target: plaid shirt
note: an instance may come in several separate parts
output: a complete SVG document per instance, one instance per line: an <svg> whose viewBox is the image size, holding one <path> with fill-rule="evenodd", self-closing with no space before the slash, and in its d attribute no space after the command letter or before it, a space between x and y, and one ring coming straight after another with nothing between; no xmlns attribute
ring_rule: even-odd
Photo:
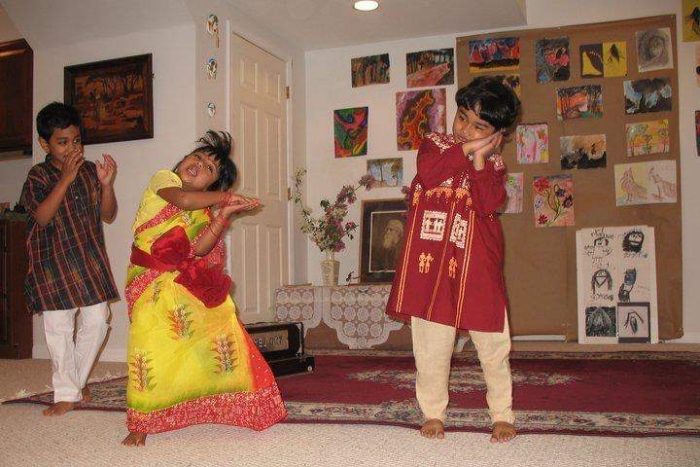
<svg viewBox="0 0 700 467"><path fill-rule="evenodd" d="M51 164L50 154L44 162L36 165L30 170L22 191L21 203L29 212L27 248L29 265L25 285L28 311L35 313L50 310L69 309L91 305L118 298L105 247L100 208L102 190L98 178L95 164L87 160L83 163L75 180L71 183L59 208L49 224L43 227L35 221L34 216L37 208L48 196L59 181L61 174L60 169Z"/></svg>

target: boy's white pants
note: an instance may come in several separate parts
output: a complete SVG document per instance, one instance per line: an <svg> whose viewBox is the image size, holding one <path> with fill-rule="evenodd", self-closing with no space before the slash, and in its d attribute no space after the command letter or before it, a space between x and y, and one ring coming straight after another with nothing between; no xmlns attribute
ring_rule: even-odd
<svg viewBox="0 0 700 467"><path fill-rule="evenodd" d="M76 313L78 308L63 310L52 310L43 312L43 320L47 346L51 356L53 372L52 377L54 392L54 402L79 402L82 398L82 389L86 384L90 372L96 357L103 343L109 327L107 322L109 314L107 303L103 302L95 305L81 307L77 319L77 330L74 341L74 326Z"/></svg>
<svg viewBox="0 0 700 467"><path fill-rule="evenodd" d="M449 379L451 359L455 343L456 331L454 327L428 321L412 316L411 323L414 356L417 370L416 381L416 396L425 419L438 419L444 423L449 399ZM487 386L487 402L492 423L499 422L515 423L512 409L512 383L508 356L511 348L511 343L507 318L506 316L503 333L470 331L470 336L476 348Z"/></svg>

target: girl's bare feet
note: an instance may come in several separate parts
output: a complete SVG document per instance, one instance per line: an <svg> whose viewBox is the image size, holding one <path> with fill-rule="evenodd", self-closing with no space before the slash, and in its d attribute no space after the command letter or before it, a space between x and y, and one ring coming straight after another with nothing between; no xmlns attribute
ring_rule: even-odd
<svg viewBox="0 0 700 467"><path fill-rule="evenodd" d="M505 422L495 422L493 426L492 435L490 441L493 443L502 443L507 442L511 440L516 436L516 432L515 428L512 424Z"/></svg>
<svg viewBox="0 0 700 467"><path fill-rule="evenodd" d="M141 446L145 446L145 442L147 435L146 433L140 433L130 432L128 436L121 443L126 446L134 446L138 447Z"/></svg>
<svg viewBox="0 0 700 467"><path fill-rule="evenodd" d="M76 403L70 402L62 401L53 404L41 412L46 416L58 416L63 415L68 412L74 409Z"/></svg>
<svg viewBox="0 0 700 467"><path fill-rule="evenodd" d="M444 439L444 426L441 420L435 419L428 419L423 425L420 430L421 435L427 438L434 439Z"/></svg>

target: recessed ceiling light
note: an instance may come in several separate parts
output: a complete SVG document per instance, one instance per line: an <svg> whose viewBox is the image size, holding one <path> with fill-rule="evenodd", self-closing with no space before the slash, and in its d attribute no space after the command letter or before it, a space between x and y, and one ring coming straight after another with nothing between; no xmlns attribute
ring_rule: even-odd
<svg viewBox="0 0 700 467"><path fill-rule="evenodd" d="M354 2L354 9L361 11L372 11L378 8L379 2L375 0L360 0Z"/></svg>

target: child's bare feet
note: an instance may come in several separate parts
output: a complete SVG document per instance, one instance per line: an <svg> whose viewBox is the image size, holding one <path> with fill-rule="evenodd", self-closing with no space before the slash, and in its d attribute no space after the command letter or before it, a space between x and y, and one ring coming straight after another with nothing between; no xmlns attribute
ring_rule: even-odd
<svg viewBox="0 0 700 467"><path fill-rule="evenodd" d="M82 402L84 402L88 403L92 401L91 392L88 386L86 385L82 390Z"/></svg>
<svg viewBox="0 0 700 467"><path fill-rule="evenodd" d="M492 435L490 441L493 443L502 443L507 442L511 440L516 436L516 432L515 428L512 424L505 422L495 422L493 426Z"/></svg>
<svg viewBox="0 0 700 467"><path fill-rule="evenodd" d="M142 433L130 432L128 436L121 443L126 446L134 446L138 447L141 446L145 446L145 442L147 435L146 433Z"/></svg>
<svg viewBox="0 0 700 467"><path fill-rule="evenodd" d="M58 416L63 415L68 412L74 409L76 403L70 402L62 401L53 404L41 412L46 416Z"/></svg>
<svg viewBox="0 0 700 467"><path fill-rule="evenodd" d="M435 419L428 419L422 426L420 430L421 435L427 438L434 439L443 439L445 434L444 433L444 426L441 420Z"/></svg>

